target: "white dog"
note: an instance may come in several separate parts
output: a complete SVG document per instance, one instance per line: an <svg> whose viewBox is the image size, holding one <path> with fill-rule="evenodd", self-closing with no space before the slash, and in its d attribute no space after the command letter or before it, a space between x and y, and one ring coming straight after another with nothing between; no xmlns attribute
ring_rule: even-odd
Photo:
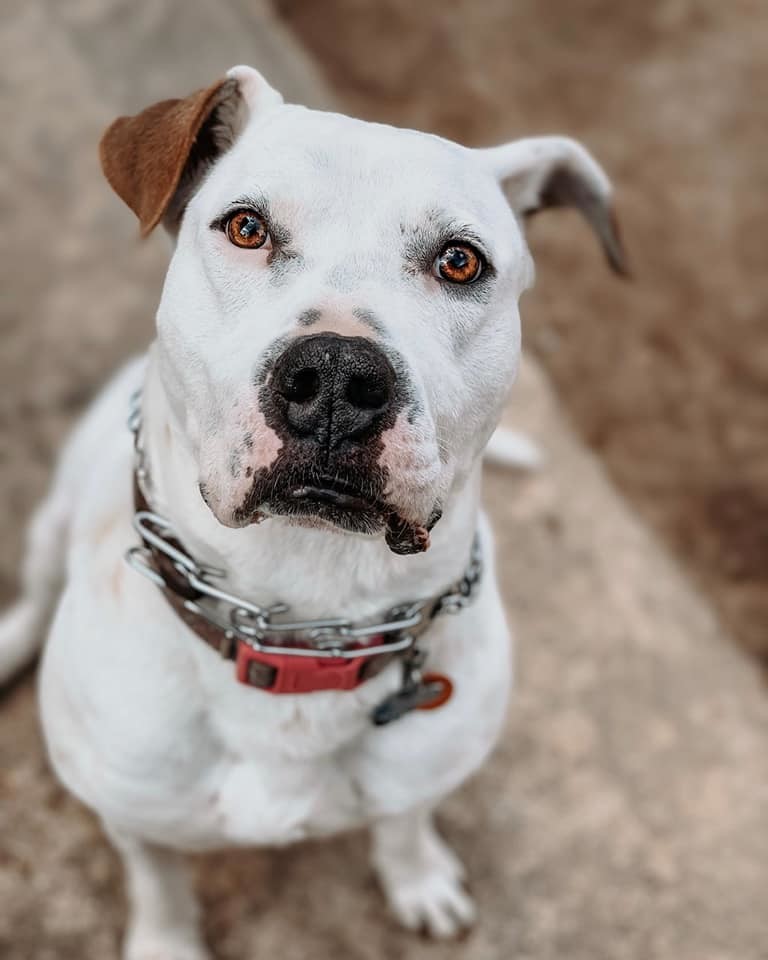
<svg viewBox="0 0 768 960"><path fill-rule="evenodd" d="M66 581L43 657L41 714L53 766L67 787L98 814L124 862L131 905L125 955L132 960L197 960L204 955L182 852L234 845L274 845L371 824L374 866L394 914L407 926L450 937L472 923L475 910L462 885L462 866L433 829L432 810L484 761L500 730L511 679L510 642L494 575L490 534L479 505L481 459L515 374L520 348L518 297L532 281L532 266L518 217L549 205L577 205L594 226L615 269L622 270L622 254L610 211L610 182L583 148L565 137L539 137L478 151L433 136L286 105L255 69L237 66L211 88L116 121L102 139L102 165L113 188L138 216L144 235L161 222L176 240L157 316L158 336L146 359L130 363L96 402L66 448L52 491L32 523L22 599L0 622L0 677L31 656L62 579Z"/></svg>

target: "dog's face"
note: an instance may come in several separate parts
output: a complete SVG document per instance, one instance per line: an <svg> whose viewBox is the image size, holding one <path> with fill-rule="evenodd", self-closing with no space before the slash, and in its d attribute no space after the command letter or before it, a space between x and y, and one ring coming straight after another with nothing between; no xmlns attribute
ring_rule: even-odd
<svg viewBox="0 0 768 960"><path fill-rule="evenodd" d="M159 344L179 418L198 458L202 494L221 523L238 526L275 513L309 524L321 519L350 530L375 533L385 529L393 549L419 548L452 486L464 475L486 442L514 373L519 351L518 295L528 284L532 269L521 232L497 182L471 151L440 139L286 105L250 124L211 171L185 211L159 311Z"/></svg>
<svg viewBox="0 0 768 960"><path fill-rule="evenodd" d="M255 71L237 67L223 82L184 101L170 101L114 125L103 138L102 157L109 180L139 215L146 232L162 217L177 239L158 314L158 346L162 374L175 416L198 465L200 493L221 524L238 527L272 516L385 537L396 553L424 550L447 497L467 476L494 427L516 369L520 344L517 300L532 278L530 258L517 215L550 203L570 202L582 207L599 232L614 266L622 265L608 206L609 185L601 170L577 144L560 138L539 138L485 151L471 150L436 137L286 105ZM515 211L500 186L513 181Z"/></svg>

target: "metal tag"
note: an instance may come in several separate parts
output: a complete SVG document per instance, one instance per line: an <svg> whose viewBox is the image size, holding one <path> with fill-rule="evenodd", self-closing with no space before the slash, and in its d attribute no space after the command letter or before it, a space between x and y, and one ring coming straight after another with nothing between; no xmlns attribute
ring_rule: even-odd
<svg viewBox="0 0 768 960"><path fill-rule="evenodd" d="M444 702L445 688L443 683L439 680L431 680L427 679L424 681L407 684L382 701L373 711L371 718L374 725L381 726L389 724L414 709L423 709L439 701Z"/></svg>

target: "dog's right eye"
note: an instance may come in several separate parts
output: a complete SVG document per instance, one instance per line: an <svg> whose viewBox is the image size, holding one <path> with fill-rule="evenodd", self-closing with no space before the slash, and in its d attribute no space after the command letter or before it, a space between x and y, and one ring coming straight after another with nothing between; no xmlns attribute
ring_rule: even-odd
<svg viewBox="0 0 768 960"><path fill-rule="evenodd" d="M254 211L246 209L237 211L227 219L224 226L225 232L230 242L236 246L249 249L262 248L269 238L269 233L264 219Z"/></svg>
<svg viewBox="0 0 768 960"><path fill-rule="evenodd" d="M433 268L434 275L452 284L470 284L479 278L484 268L483 256L471 245L467 243L454 242L446 246L434 261Z"/></svg>

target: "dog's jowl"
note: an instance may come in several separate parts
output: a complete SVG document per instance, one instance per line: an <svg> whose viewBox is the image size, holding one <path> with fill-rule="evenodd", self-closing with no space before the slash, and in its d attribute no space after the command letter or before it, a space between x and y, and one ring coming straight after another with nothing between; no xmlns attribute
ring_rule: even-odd
<svg viewBox="0 0 768 960"><path fill-rule="evenodd" d="M520 346L518 300L534 276L522 226L524 216L546 206L577 205L595 229L613 268L624 269L605 174L582 146L564 137L536 137L478 151L432 136L287 105L255 70L239 66L205 90L114 121L101 140L102 165L109 183L137 216L143 235L162 224L175 244L157 314L157 335L146 356L128 364L96 401L66 447L50 493L31 526L23 596L0 623L0 677L7 677L31 655L55 605L42 667L41 708L51 760L65 786L97 813L124 862L130 905L124 955L132 960L189 960L206 956L182 854L233 845L281 844L369 824L374 864L392 912L404 925L449 938L473 923L475 908L463 885L462 867L432 826L435 805L483 763L501 727L511 677L510 640L494 576L492 539L479 502L481 461L516 371Z"/></svg>

